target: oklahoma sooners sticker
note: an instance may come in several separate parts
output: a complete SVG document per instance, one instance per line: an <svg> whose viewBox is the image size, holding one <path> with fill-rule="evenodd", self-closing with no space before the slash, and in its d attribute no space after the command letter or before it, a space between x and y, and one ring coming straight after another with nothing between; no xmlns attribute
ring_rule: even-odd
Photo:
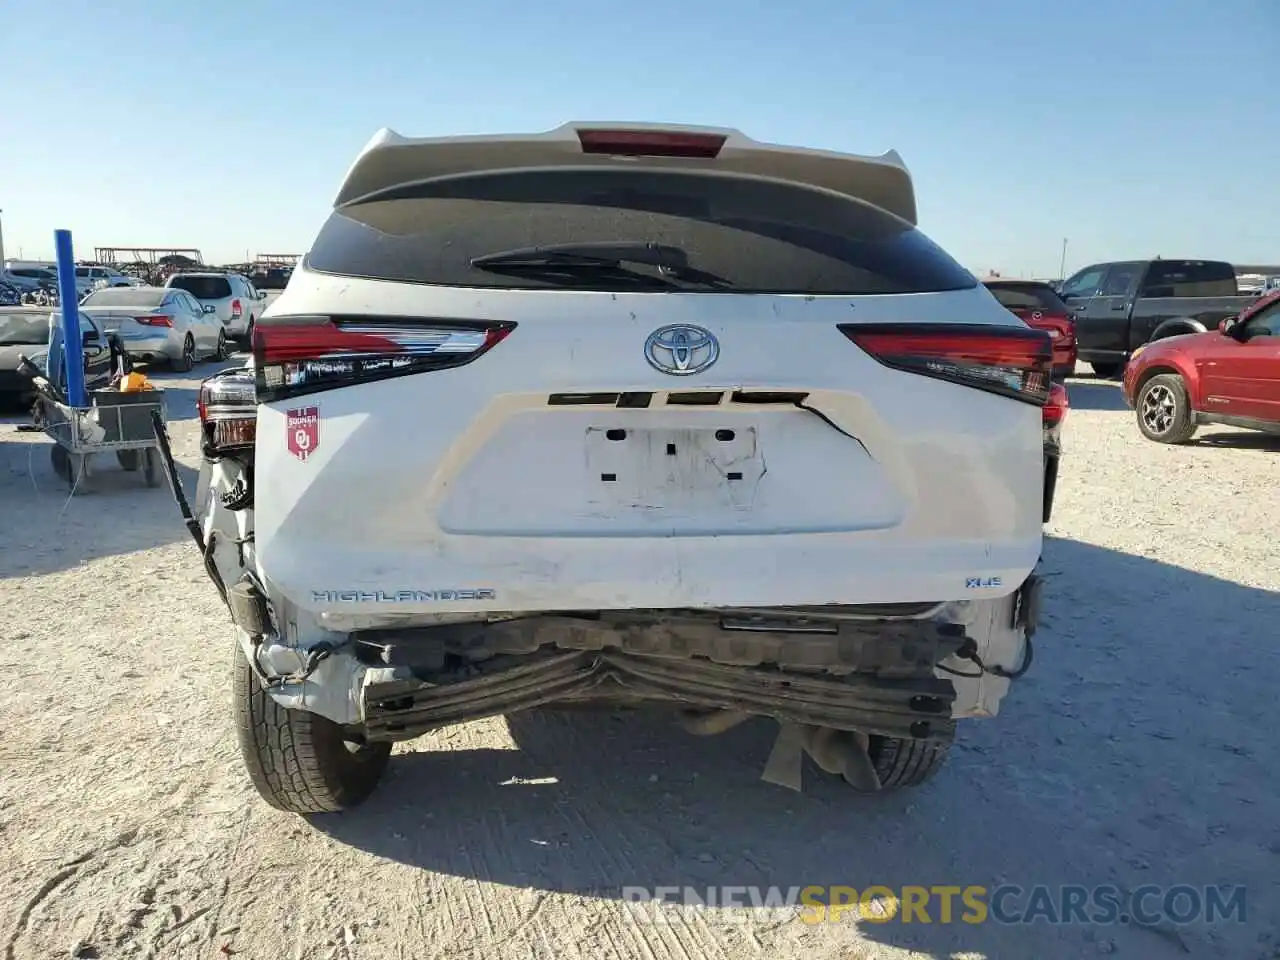
<svg viewBox="0 0 1280 960"><path fill-rule="evenodd" d="M319 426L318 407L313 406L286 411L286 427L287 445L289 452L304 463L319 445Z"/></svg>

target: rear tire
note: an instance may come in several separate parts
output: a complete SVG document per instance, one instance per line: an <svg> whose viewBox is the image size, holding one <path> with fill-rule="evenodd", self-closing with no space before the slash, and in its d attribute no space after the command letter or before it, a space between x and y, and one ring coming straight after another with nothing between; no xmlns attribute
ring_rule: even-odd
<svg viewBox="0 0 1280 960"><path fill-rule="evenodd" d="M884 790L918 786L931 778L940 770L948 756L953 741L949 739L942 741L924 741L872 735L868 751Z"/></svg>
<svg viewBox="0 0 1280 960"><path fill-rule="evenodd" d="M1123 371L1125 364L1121 362L1091 362L1090 364L1095 376L1104 379L1114 379Z"/></svg>
<svg viewBox="0 0 1280 960"><path fill-rule="evenodd" d="M1181 444L1190 440L1197 428L1184 382L1178 374L1159 374L1146 381L1138 391L1134 404L1139 429L1146 438L1156 442L1171 444Z"/></svg>
<svg viewBox="0 0 1280 960"><path fill-rule="evenodd" d="M218 336L216 348L214 356L214 360L218 362L222 362L230 356L230 352L228 348L228 342L224 331L220 330Z"/></svg>
<svg viewBox="0 0 1280 960"><path fill-rule="evenodd" d="M238 645L234 651L233 677L234 724L241 755L252 783L266 803L282 811L305 814L338 812L356 806L371 795L385 772L391 750L390 743L355 745L344 740L341 726L315 713L281 708L264 689Z"/></svg>
<svg viewBox="0 0 1280 960"><path fill-rule="evenodd" d="M180 357L173 362L174 369L180 372L189 372L194 368L195 362L195 346L193 338L189 333L184 340L182 353Z"/></svg>
<svg viewBox="0 0 1280 960"><path fill-rule="evenodd" d="M143 451L136 449L126 449L117 451L116 455L119 464L123 470L130 472L136 471L140 468L141 462L141 458Z"/></svg>
<svg viewBox="0 0 1280 960"><path fill-rule="evenodd" d="M814 728L807 739L806 750L824 772L842 776L847 784L860 792L871 793L916 786L931 778L941 767L949 753L954 733L939 741L927 741L856 733L828 728Z"/></svg>

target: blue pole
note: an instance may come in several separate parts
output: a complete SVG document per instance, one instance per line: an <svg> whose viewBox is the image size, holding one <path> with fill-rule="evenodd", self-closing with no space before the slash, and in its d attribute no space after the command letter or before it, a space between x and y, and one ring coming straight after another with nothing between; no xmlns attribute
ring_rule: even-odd
<svg viewBox="0 0 1280 960"><path fill-rule="evenodd" d="M75 264L70 230L55 230L55 241L63 338L63 353L66 376L66 394L69 405L73 407L87 407L83 365L83 339L81 335L77 308L78 294L75 279Z"/></svg>

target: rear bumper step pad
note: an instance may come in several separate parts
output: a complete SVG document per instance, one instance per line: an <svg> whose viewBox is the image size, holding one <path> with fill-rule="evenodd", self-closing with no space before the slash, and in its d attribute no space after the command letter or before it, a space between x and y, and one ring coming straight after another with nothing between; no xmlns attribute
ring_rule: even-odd
<svg viewBox="0 0 1280 960"><path fill-rule="evenodd" d="M930 676L886 679L856 674L842 677L803 675L766 666L752 667L722 665L698 659L678 660L612 650L567 652L548 650L521 657L499 656L471 666L471 676L438 685L415 678L366 685L363 693L366 736L371 740L399 740L413 737L439 727L565 701L617 698L674 702L710 709L726 709L773 717L781 721L921 740L946 740L955 728L950 712L955 693L951 682Z"/></svg>

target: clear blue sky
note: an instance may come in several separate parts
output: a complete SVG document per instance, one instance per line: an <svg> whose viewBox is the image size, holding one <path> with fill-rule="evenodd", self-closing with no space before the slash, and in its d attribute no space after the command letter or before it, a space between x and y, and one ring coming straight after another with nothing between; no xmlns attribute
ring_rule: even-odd
<svg viewBox="0 0 1280 960"><path fill-rule="evenodd" d="M1087 259L1185 255L1280 263L1280 0L793 0L643 0L637 3L492 0L317 0L313 2L149 0L110 5L91 0L4 0L5 38L0 80L6 110L0 156L0 196L7 256L50 256L55 227L72 228L81 256L95 245L196 245L214 262L241 259L247 253L305 251L355 153L382 125L417 136L549 129L567 120L652 120L733 126L758 139L869 153L898 148L915 176L922 227L972 269L1056 275L1064 235L1069 269Z"/></svg>

